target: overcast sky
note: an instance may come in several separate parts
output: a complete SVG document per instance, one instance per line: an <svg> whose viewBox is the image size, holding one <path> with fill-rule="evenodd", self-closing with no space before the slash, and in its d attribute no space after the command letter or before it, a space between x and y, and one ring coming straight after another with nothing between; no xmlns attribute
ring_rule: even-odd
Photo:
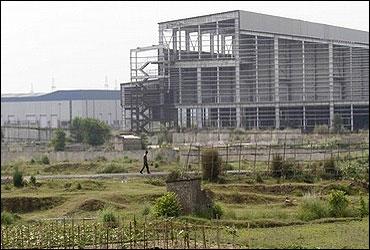
<svg viewBox="0 0 370 250"><path fill-rule="evenodd" d="M119 83L129 81L129 50L141 46L153 45L158 43L158 22L228 11L237 9L346 27L369 32L369 1L357 2L352 1L344 2L287 2L250 2L246 1L180 2L70 2L1 2L1 93L25 93L30 92L32 83L34 92L50 92L53 76L55 80L56 89L104 89L105 76L107 76L110 90L115 88L115 80Z"/></svg>

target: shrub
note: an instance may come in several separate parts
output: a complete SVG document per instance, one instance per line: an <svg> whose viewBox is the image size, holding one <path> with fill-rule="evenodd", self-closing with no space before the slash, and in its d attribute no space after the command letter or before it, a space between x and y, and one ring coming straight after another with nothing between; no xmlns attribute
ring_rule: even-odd
<svg viewBox="0 0 370 250"><path fill-rule="evenodd" d="M30 161L30 163L31 165L36 163L36 162L33 157Z"/></svg>
<svg viewBox="0 0 370 250"><path fill-rule="evenodd" d="M77 188L79 190L83 189L82 188L82 187L80 183L77 183L76 189Z"/></svg>
<svg viewBox="0 0 370 250"><path fill-rule="evenodd" d="M325 134L329 133L329 128L328 126L324 124L325 125L315 125L314 130L313 132L317 134Z"/></svg>
<svg viewBox="0 0 370 250"><path fill-rule="evenodd" d="M14 223L15 219L14 215L13 214L6 211L2 211L4 212L1 212L1 224L4 225L10 225Z"/></svg>
<svg viewBox="0 0 370 250"><path fill-rule="evenodd" d="M309 173L304 173L303 175L303 179L302 179L304 183L309 183L311 184L315 182L315 178L314 173L313 175L310 171Z"/></svg>
<svg viewBox="0 0 370 250"><path fill-rule="evenodd" d="M334 115L333 124L333 132L338 133L342 132L344 130L342 117L338 114L336 114Z"/></svg>
<svg viewBox="0 0 370 250"><path fill-rule="evenodd" d="M324 172L322 176L323 179L340 178L342 175L340 170L336 167L334 158L332 157L330 158L325 160L323 163Z"/></svg>
<svg viewBox="0 0 370 250"><path fill-rule="evenodd" d="M283 164L283 160L281 156L279 154L275 154L273 155L272 166L272 177L276 178L280 178L282 175Z"/></svg>
<svg viewBox="0 0 370 250"><path fill-rule="evenodd" d="M150 214L150 207L146 205L145 205L143 209L141 214L144 216L146 216Z"/></svg>
<svg viewBox="0 0 370 250"><path fill-rule="evenodd" d="M111 130L107 124L99 120L92 118L83 118L77 117L72 120L71 131L72 136L76 142L84 142L90 145L94 146L103 144L109 139Z"/></svg>
<svg viewBox="0 0 370 250"><path fill-rule="evenodd" d="M294 161L291 159L287 159L289 160L282 161L282 176L286 179L292 179L294 175L294 171L295 165Z"/></svg>
<svg viewBox="0 0 370 250"><path fill-rule="evenodd" d="M113 210L112 208L106 208L100 212L100 219L104 225L114 228L118 226L118 220L117 216Z"/></svg>
<svg viewBox="0 0 370 250"><path fill-rule="evenodd" d="M159 166L160 165L156 162L154 165L155 168L158 168Z"/></svg>
<svg viewBox="0 0 370 250"><path fill-rule="evenodd" d="M32 175L30 178L30 184L34 186L36 186L37 182L35 177Z"/></svg>
<svg viewBox="0 0 370 250"><path fill-rule="evenodd" d="M258 183L263 183L263 180L260 174L257 174L256 181Z"/></svg>
<svg viewBox="0 0 370 250"><path fill-rule="evenodd" d="M66 136L65 132L61 129L57 129L54 134L54 136L52 140L52 145L54 146L54 150L57 151L64 151L65 146Z"/></svg>
<svg viewBox="0 0 370 250"><path fill-rule="evenodd" d="M43 155L41 159L41 163L46 165L50 164L50 161L47 155Z"/></svg>
<svg viewBox="0 0 370 250"><path fill-rule="evenodd" d="M298 213L298 218L305 221L308 221L322 218L329 217L329 208L325 202L320 200L314 196L308 195L303 197L303 201L299 208Z"/></svg>
<svg viewBox="0 0 370 250"><path fill-rule="evenodd" d="M181 206L178 200L177 201L177 196L174 192L169 192L164 195L158 198L155 203L154 206L154 213L156 216L171 217L176 217L180 215L181 210Z"/></svg>
<svg viewBox="0 0 370 250"><path fill-rule="evenodd" d="M363 197L360 197L360 202L359 200L360 205L359 210L359 215L361 218L369 215L369 204L366 204L365 199L364 201Z"/></svg>
<svg viewBox="0 0 370 250"><path fill-rule="evenodd" d="M171 170L169 174L167 176L166 181L169 182L175 181L179 179L180 179L181 175L181 172L177 169L173 170Z"/></svg>
<svg viewBox="0 0 370 250"><path fill-rule="evenodd" d="M212 218L216 219L220 219L223 216L224 212L222 208L219 204L214 204L211 208L211 212Z"/></svg>
<svg viewBox="0 0 370 250"><path fill-rule="evenodd" d="M222 162L221 158L218 153L217 149L207 149L202 152L201 158L202 156L202 167L203 179L205 179L211 181L215 181L219 178L218 177L221 172Z"/></svg>
<svg viewBox="0 0 370 250"><path fill-rule="evenodd" d="M157 178L155 179L148 179L144 181L144 183L156 186L165 186L165 184L161 179L157 179Z"/></svg>
<svg viewBox="0 0 370 250"><path fill-rule="evenodd" d="M15 187L23 187L24 185L23 176L22 172L19 171L18 168L16 168L13 174L13 183Z"/></svg>
<svg viewBox="0 0 370 250"><path fill-rule="evenodd" d="M336 217L344 217L346 214L346 210L349 204L349 201L345 194L345 192L337 190L335 190L330 193L329 200L330 212L331 216Z"/></svg>
<svg viewBox="0 0 370 250"><path fill-rule="evenodd" d="M127 171L124 167L124 166L119 165L112 163L109 164L102 169L103 170L98 171L98 173L126 173Z"/></svg>

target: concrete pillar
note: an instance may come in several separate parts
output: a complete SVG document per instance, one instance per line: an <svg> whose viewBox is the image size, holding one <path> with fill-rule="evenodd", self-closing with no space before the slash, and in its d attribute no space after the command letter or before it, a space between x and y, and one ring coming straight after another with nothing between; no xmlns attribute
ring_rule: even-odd
<svg viewBox="0 0 370 250"><path fill-rule="evenodd" d="M181 49L182 51L181 44L181 38L182 40L181 33L181 29L179 26L178 30L179 34L178 44L179 43L178 55L178 59L181 60Z"/></svg>
<svg viewBox="0 0 370 250"><path fill-rule="evenodd" d="M202 100L201 83L201 67L197 67L197 101L198 105L196 113L197 122L197 126L198 128L202 128L202 114L201 116L202 111L201 106Z"/></svg>
<svg viewBox="0 0 370 250"><path fill-rule="evenodd" d="M303 110L303 129L306 130L306 124L307 126L306 117L305 107L306 97L305 78L305 52L304 54L305 48L305 44L303 40L302 42L302 92Z"/></svg>
<svg viewBox="0 0 370 250"><path fill-rule="evenodd" d="M189 50L190 52L190 42L189 33L186 29L185 34L185 45L187 53Z"/></svg>
<svg viewBox="0 0 370 250"><path fill-rule="evenodd" d="M255 37L255 59L256 63L255 67L256 73L256 99L255 99L257 103L257 105L258 105L260 97L259 99L259 94L258 77L258 40L256 35Z"/></svg>
<svg viewBox="0 0 370 250"><path fill-rule="evenodd" d="M202 45L202 39L201 28L199 24L198 27L198 58L201 59Z"/></svg>
<svg viewBox="0 0 370 250"><path fill-rule="evenodd" d="M239 18L235 19L235 33L233 45L233 54L235 58L236 62L236 66L235 70L236 76L236 120L236 125L237 127L241 127L241 123L240 104L240 67L239 48Z"/></svg>
<svg viewBox="0 0 370 250"><path fill-rule="evenodd" d="M334 98L333 91L333 44L331 43L329 43L329 100L330 118L330 128L334 127L333 126L334 114Z"/></svg>
<svg viewBox="0 0 370 250"><path fill-rule="evenodd" d="M217 45L217 49L216 53L218 54L216 54L217 58L219 58L220 46L219 31L219 23L220 22L216 21L216 31Z"/></svg>
<svg viewBox="0 0 370 250"><path fill-rule="evenodd" d="M278 37L274 36L274 72L275 72L274 76L275 90L274 95L275 93L275 128L278 129L280 128L280 119L279 114L280 116L279 101L279 77L278 50Z"/></svg>
<svg viewBox="0 0 370 250"><path fill-rule="evenodd" d="M353 104L351 103L350 109L350 113L351 127L351 131L355 130L354 129L354 125L353 112Z"/></svg>
<svg viewBox="0 0 370 250"><path fill-rule="evenodd" d="M220 82L219 71L219 67L217 67L217 77L216 81L217 87L217 106L219 106L220 102L220 84L219 86ZM217 108L217 127L219 128L221 127L220 118L219 108Z"/></svg>
<svg viewBox="0 0 370 250"><path fill-rule="evenodd" d="M259 129L259 107L257 107L256 110L256 129Z"/></svg>

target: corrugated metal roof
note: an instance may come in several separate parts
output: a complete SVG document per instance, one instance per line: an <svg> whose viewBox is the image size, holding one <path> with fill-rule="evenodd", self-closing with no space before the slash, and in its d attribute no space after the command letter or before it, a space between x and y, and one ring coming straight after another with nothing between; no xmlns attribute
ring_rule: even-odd
<svg viewBox="0 0 370 250"><path fill-rule="evenodd" d="M120 100L120 90L59 90L54 92L35 95L33 94L7 94L1 95L1 102L18 102L41 101L50 101L73 100Z"/></svg>

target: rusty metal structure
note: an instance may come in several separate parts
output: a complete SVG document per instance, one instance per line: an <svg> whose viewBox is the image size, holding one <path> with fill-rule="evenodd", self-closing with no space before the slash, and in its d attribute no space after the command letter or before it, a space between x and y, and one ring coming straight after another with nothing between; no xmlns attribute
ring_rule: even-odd
<svg viewBox="0 0 370 250"><path fill-rule="evenodd" d="M286 18L236 10L227 12L159 23L159 45L146 47L141 47L131 50L131 82L121 84L124 129L139 132L146 132L158 129L160 124L169 127L201 129L225 128L266 129L300 128L305 131L313 129L316 125L325 124L332 128L335 116L340 116L345 127L350 131L369 127L369 36L368 32Z"/></svg>

